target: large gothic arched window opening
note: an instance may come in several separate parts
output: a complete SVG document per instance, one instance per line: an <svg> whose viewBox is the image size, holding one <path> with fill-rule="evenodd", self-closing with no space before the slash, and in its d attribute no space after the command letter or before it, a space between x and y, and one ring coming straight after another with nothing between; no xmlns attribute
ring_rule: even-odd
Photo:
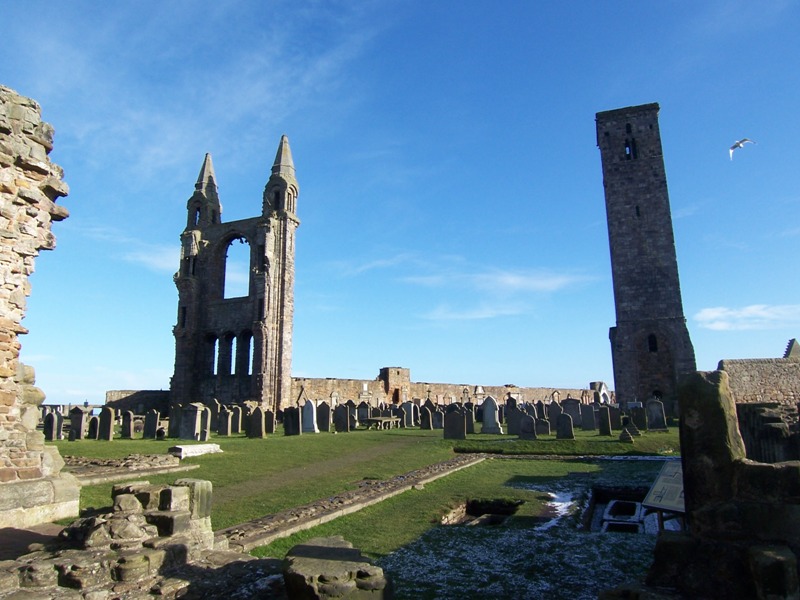
<svg viewBox="0 0 800 600"><path fill-rule="evenodd" d="M250 246L246 239L241 237L231 239L226 249L225 256L224 283L224 299L232 298L249 296L250 272Z"/></svg>

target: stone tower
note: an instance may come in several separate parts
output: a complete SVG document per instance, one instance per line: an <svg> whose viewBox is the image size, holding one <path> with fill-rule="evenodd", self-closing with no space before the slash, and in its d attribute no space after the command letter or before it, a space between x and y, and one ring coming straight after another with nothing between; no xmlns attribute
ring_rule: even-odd
<svg viewBox="0 0 800 600"><path fill-rule="evenodd" d="M211 156L206 154L193 194L187 203L188 215L187 225L181 236L182 247L180 267L174 278L179 294L177 323L174 329L176 344L175 370L171 383L171 403L210 402L215 399L226 405L252 400L272 410L290 405L295 233L299 223L296 213L299 188L288 140L284 135L280 141L271 174L264 190L261 216L224 223ZM234 275L227 262L231 245L241 243L249 249L247 296L226 297L226 278Z"/></svg>
<svg viewBox="0 0 800 600"><path fill-rule="evenodd" d="M658 121L659 104L654 103L596 113L597 142L601 154L617 325L609 329L617 402L644 401L654 396L661 397L668 414L675 414L678 375L696 370L695 358L683 311L667 184Z"/></svg>

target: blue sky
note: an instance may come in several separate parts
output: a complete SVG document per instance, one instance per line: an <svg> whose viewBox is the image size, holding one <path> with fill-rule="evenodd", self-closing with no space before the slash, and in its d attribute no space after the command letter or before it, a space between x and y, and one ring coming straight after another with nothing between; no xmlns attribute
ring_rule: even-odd
<svg viewBox="0 0 800 600"><path fill-rule="evenodd" d="M212 154L226 221L255 216L281 134L289 135L299 183L293 375L309 377L374 378L381 366L408 366L415 381L584 387L592 380L613 381L608 335L614 313L602 180L594 126L595 112L650 102L661 104L660 120L686 317L700 370L714 369L720 358L777 357L800 331L800 285L796 254L800 236L800 166L798 162L800 79L800 3L729 1L692 2L286 1L3 2L4 38L0 83L37 100L57 134L52 159L63 167L72 193L62 200L72 215L54 227L59 247L37 259L21 358L33 366L50 403L101 402L106 389L167 389L173 366L177 294L173 281L189 198L206 152ZM728 158L728 146L744 135L758 141Z"/></svg>

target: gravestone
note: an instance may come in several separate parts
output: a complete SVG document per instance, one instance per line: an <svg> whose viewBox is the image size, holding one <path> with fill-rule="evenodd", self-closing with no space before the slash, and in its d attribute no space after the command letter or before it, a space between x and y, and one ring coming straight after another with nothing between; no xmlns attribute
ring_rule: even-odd
<svg viewBox="0 0 800 600"><path fill-rule="evenodd" d="M302 421L302 433L319 433L319 429L317 423L317 414L315 402L311 400L306 400L306 401L302 408L302 413L301 417ZM367 413L368 415L368 406L366 406ZM362 410L360 406L358 410Z"/></svg>
<svg viewBox="0 0 800 600"><path fill-rule="evenodd" d="M578 399L568 398L561 402L562 410L564 413L569 414L572 419L574 427L582 427L581 408L581 404Z"/></svg>
<svg viewBox="0 0 800 600"><path fill-rule="evenodd" d="M538 419L538 417L535 421L535 430L538 437L544 435L549 436L551 432L550 422L545 419Z"/></svg>
<svg viewBox="0 0 800 600"><path fill-rule="evenodd" d="M609 406L609 414L611 429L614 430L622 430L622 417L621 410L617 407L613 406Z"/></svg>
<svg viewBox="0 0 800 600"><path fill-rule="evenodd" d="M443 411L438 409L431 415L432 425L432 429L444 429L444 419L445 415Z"/></svg>
<svg viewBox="0 0 800 600"><path fill-rule="evenodd" d="M330 405L325 401L321 401L317 409L317 425L320 432L331 432L331 419L332 415Z"/></svg>
<svg viewBox="0 0 800 600"><path fill-rule="evenodd" d="M242 406L236 405L231 408L231 434L241 433L242 429Z"/></svg>
<svg viewBox="0 0 800 600"><path fill-rule="evenodd" d="M404 427L414 427L414 418L413 403L409 401L405 401L401 406L402 414L401 425Z"/></svg>
<svg viewBox="0 0 800 600"><path fill-rule="evenodd" d="M203 407L200 413L200 435L199 440L208 441L208 434L211 430L212 414L212 410L207 406L203 406ZM206 432L204 440L203 440L204 436L203 434L204 430Z"/></svg>
<svg viewBox="0 0 800 600"><path fill-rule="evenodd" d="M97 440L99 433L99 419L96 415L89 418L88 431L85 439Z"/></svg>
<svg viewBox="0 0 800 600"><path fill-rule="evenodd" d="M517 409L517 400L509 394L508 394L505 400L505 406L507 411L511 411L512 410Z"/></svg>
<svg viewBox="0 0 800 600"><path fill-rule="evenodd" d="M610 407L606 405L601 405L598 410L598 423L599 435L604 436L612 436L612 431L610 413Z"/></svg>
<svg viewBox="0 0 800 600"><path fill-rule="evenodd" d="M491 396L487 396L482 405L483 413L482 433L493 434L502 434L503 432L498 415L498 408L496 400Z"/></svg>
<svg viewBox="0 0 800 600"><path fill-rule="evenodd" d="M655 398L652 398L646 402L647 428L650 431L668 431L663 402Z"/></svg>
<svg viewBox="0 0 800 600"><path fill-rule="evenodd" d="M432 430L433 428L432 414L430 409L428 408L427 401L425 406L421 407L420 412L420 428L424 430Z"/></svg>
<svg viewBox="0 0 800 600"><path fill-rule="evenodd" d="M179 403L170 403L169 411L168 432L169 437L180 437L181 419L183 412L183 406Z"/></svg>
<svg viewBox="0 0 800 600"><path fill-rule="evenodd" d="M189 403L183 407L180 420L180 431L179 436L181 439L194 440L199 440L201 429L201 421L202 413L205 407L200 403Z"/></svg>
<svg viewBox="0 0 800 600"><path fill-rule="evenodd" d="M537 412L536 418L541 419L547 419L547 414L546 407L543 401L541 399L535 403L536 410L536 414Z"/></svg>
<svg viewBox="0 0 800 600"><path fill-rule="evenodd" d="M115 421L114 416L114 411L110 406L105 406L101 409L99 421L98 438L100 440L109 441L113 440L114 434L114 425Z"/></svg>
<svg viewBox="0 0 800 600"><path fill-rule="evenodd" d="M437 409L437 407L432 401L429 397L424 401L423 407L428 409L431 414ZM420 415L420 419L422 419L421 413Z"/></svg>
<svg viewBox="0 0 800 600"><path fill-rule="evenodd" d="M525 403L524 406L524 412L535 419L538 418L538 413L535 405L530 403Z"/></svg>
<svg viewBox="0 0 800 600"><path fill-rule="evenodd" d="M581 404L581 427L583 431L594 431L596 428L596 423L595 410L592 404Z"/></svg>
<svg viewBox="0 0 800 600"><path fill-rule="evenodd" d="M348 407L345 405L337 405L333 412L333 420L334 428L337 433L350 432L350 420Z"/></svg>
<svg viewBox="0 0 800 600"><path fill-rule="evenodd" d="M88 414L82 407L75 407L69 411L70 423L70 437L73 439L83 439L85 435L87 424Z"/></svg>
<svg viewBox="0 0 800 600"><path fill-rule="evenodd" d="M370 409L369 404L365 401L363 401L358 404L357 409L357 418L360 422L364 422L370 418Z"/></svg>
<svg viewBox="0 0 800 600"><path fill-rule="evenodd" d="M647 430L647 416L646 411L644 407L638 406L630 409L630 416L632 421L636 426L640 430Z"/></svg>
<svg viewBox="0 0 800 600"><path fill-rule="evenodd" d="M263 439L267 436L266 427L265 414L263 409L258 405L252 412L248 419L247 437L253 439Z"/></svg>
<svg viewBox="0 0 800 600"><path fill-rule="evenodd" d="M556 433L556 439L571 440L575 439L572 419L570 415L566 413L562 413L558 418Z"/></svg>
<svg viewBox="0 0 800 600"><path fill-rule="evenodd" d="M547 420L551 423L558 424L558 417L563 413L561 406L556 402L550 402L547 406Z"/></svg>
<svg viewBox="0 0 800 600"><path fill-rule="evenodd" d="M300 411L297 407L286 407L283 412L283 419L284 435L289 436L296 435L300 435L302 432L301 416Z"/></svg>
<svg viewBox="0 0 800 600"><path fill-rule="evenodd" d="M267 409L269 410L264 411L265 433L269 435L270 434L274 434L276 429L276 417L274 411Z"/></svg>
<svg viewBox="0 0 800 600"><path fill-rule="evenodd" d="M230 436L231 434L232 413L227 406L221 406L217 418L217 434L220 436Z"/></svg>
<svg viewBox="0 0 800 600"><path fill-rule="evenodd" d="M523 414L520 419L519 428L519 434L518 432L519 439L526 440L537 440L535 418L528 414Z"/></svg>
<svg viewBox="0 0 800 600"><path fill-rule="evenodd" d="M217 431L219 426L218 423L218 419L221 408L221 404L216 398L212 398L211 402L209 403L208 407L210 411L210 416L209 431Z"/></svg>
<svg viewBox="0 0 800 600"><path fill-rule="evenodd" d="M163 427L159 427L156 432L156 440L162 441L162 440L166 439L167 435L167 430Z"/></svg>
<svg viewBox="0 0 800 600"><path fill-rule="evenodd" d="M55 441L61 439L61 434L62 422L57 418L62 416L52 412L45 415L43 423L43 430L45 441ZM61 420L63 421L63 416Z"/></svg>
<svg viewBox="0 0 800 600"><path fill-rule="evenodd" d="M132 411L123 411L122 414L121 439L133 439L134 427L134 415Z"/></svg>
<svg viewBox="0 0 800 600"><path fill-rule="evenodd" d="M459 411L450 412L445 414L437 410L437 414L443 414L443 438L461 440L466 439L466 414Z"/></svg>
<svg viewBox="0 0 800 600"><path fill-rule="evenodd" d="M419 426L420 422L420 410L419 412L420 407L412 402L412 420L413 426ZM433 412L432 415L433 417Z"/></svg>
<svg viewBox="0 0 800 600"><path fill-rule="evenodd" d="M506 417L507 433L510 435L519 435L520 431L520 424L524 413L515 407L508 407L506 413Z"/></svg>
<svg viewBox="0 0 800 600"><path fill-rule="evenodd" d="M154 409L150 409L145 416L143 434L143 439L156 439L156 432L160 425L160 415L158 410Z"/></svg>
<svg viewBox="0 0 800 600"><path fill-rule="evenodd" d="M199 441L203 442L207 442L210 438L210 434L209 429L205 428L201 430L199 438Z"/></svg>
<svg viewBox="0 0 800 600"><path fill-rule="evenodd" d="M475 434L475 429L474 424L475 422L474 413L471 407L467 408L465 404L466 426L467 430L467 434Z"/></svg>

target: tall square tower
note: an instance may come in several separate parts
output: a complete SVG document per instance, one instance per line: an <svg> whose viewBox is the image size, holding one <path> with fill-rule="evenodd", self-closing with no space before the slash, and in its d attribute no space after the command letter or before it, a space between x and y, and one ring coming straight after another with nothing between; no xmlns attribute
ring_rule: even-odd
<svg viewBox="0 0 800 600"><path fill-rule="evenodd" d="M644 401L656 395L663 401L668 414L677 412L676 392L678 375L696 370L694 352L683 311L669 199L658 120L659 105L654 103L596 113L597 142L601 155L617 325L610 329L610 336L617 402Z"/></svg>

